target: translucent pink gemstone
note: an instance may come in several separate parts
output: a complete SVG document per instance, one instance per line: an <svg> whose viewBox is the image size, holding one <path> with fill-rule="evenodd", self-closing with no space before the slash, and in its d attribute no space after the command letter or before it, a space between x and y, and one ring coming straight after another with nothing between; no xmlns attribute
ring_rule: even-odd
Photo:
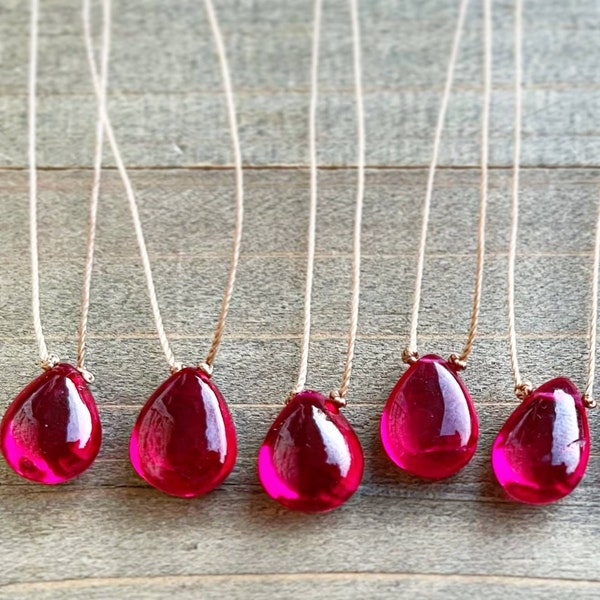
<svg viewBox="0 0 600 600"><path fill-rule="evenodd" d="M569 379L562 377L548 381L532 392L512 413L500 431L494 443L492 453L492 465L498 480L509 496L518 501L531 504L545 504L553 502L569 494L582 479L588 462L590 450L590 438L586 411L580 394L576 387Z"/></svg>
<svg viewBox="0 0 600 600"><path fill-rule="evenodd" d="M235 428L225 401L217 387L203 371L190 367L186 367L172 375L154 392L142 409L133 428L130 443L130 459L137 473L152 486L168 494L181 497L195 497L208 493L223 482L232 470L236 461L237 447Z"/></svg>
<svg viewBox="0 0 600 600"><path fill-rule="evenodd" d="M439 479L451 476L464 467L472 457L476 449L478 438L478 420L469 392L451 364L436 355L428 355L421 358L409 367L399 380L390 395L381 417L380 432L384 449L393 462L411 474L424 478Z"/></svg>
<svg viewBox="0 0 600 600"><path fill-rule="evenodd" d="M90 466L98 454L101 443L101 426L95 402L81 373L70 364L60 363L34 379L23 389L9 406L0 425L0 446L6 462L16 473L29 480L47 484L58 484L76 477Z"/></svg>
<svg viewBox="0 0 600 600"><path fill-rule="evenodd" d="M268 432L259 452L258 463L259 478L266 492L286 508L308 512L322 512L334 509L349 499L359 486L363 471L363 454L359 440L351 426L335 405L320 392L305 390L295 395L282 410Z"/></svg>

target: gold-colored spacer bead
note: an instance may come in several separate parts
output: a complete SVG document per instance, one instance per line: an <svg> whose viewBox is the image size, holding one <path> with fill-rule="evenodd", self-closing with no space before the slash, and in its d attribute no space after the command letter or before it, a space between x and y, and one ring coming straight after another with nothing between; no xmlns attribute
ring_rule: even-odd
<svg viewBox="0 0 600 600"><path fill-rule="evenodd" d="M184 368L184 365L180 362L176 362L171 366L170 371L172 375L173 375L180 371Z"/></svg>

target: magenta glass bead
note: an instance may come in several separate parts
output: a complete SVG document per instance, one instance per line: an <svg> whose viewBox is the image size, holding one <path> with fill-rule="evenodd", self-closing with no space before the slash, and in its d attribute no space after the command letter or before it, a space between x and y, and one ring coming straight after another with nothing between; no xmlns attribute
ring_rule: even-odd
<svg viewBox="0 0 600 600"><path fill-rule="evenodd" d="M237 448L235 428L225 401L217 387L202 370L186 367L175 373L159 386L143 407L133 428L130 443L130 460L136 472L152 486L170 495L182 497L194 497L206 494L222 483L232 470L236 462Z"/></svg>
<svg viewBox="0 0 600 600"><path fill-rule="evenodd" d="M436 355L428 355L419 359L406 370L390 394L381 417L380 434L385 451L394 463L411 474L422 478L435 479L445 478L455 474L467 464L476 450L478 438L478 419L469 392L451 364Z"/></svg>
<svg viewBox="0 0 600 600"><path fill-rule="evenodd" d="M0 425L0 448L8 465L19 475L32 481L47 484L58 484L76 477L90 466L98 454L101 444L101 426L96 405L87 384L79 371L69 364L59 363L30 382L17 396L9 406Z"/></svg>
<svg viewBox="0 0 600 600"><path fill-rule="evenodd" d="M571 493L581 480L587 466L590 450L590 438L586 411L580 392L569 379L562 377L548 381L535 390L515 409L499 432L492 449L492 465L498 481L510 497L520 502L531 504L545 504L553 502Z"/></svg>
<svg viewBox="0 0 600 600"><path fill-rule="evenodd" d="M308 512L325 512L340 506L351 497L358 487L362 478L364 460L361 445L354 431L337 406L319 392L306 390L293 396L274 421L260 449L258 460L258 471L260 480L267 494L287 508Z"/></svg>

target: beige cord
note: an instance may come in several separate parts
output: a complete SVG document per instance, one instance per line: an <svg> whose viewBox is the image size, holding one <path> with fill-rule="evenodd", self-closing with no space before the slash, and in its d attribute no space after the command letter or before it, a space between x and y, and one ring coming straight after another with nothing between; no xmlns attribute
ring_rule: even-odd
<svg viewBox="0 0 600 600"><path fill-rule="evenodd" d="M39 0L31 0L30 7L30 55L28 89L28 146L29 168L29 205L30 251L32 286L32 310L34 330L39 351L39 355L42 368L46 369L51 367L58 362L58 357L49 354L45 340L41 321L40 302L39 259L37 221L37 165L36 156L37 104L36 99L37 81Z"/></svg>
<svg viewBox="0 0 600 600"><path fill-rule="evenodd" d="M315 0L314 7L311 70L311 91L309 111L309 140L310 174L309 219L308 230L307 261L304 298L304 322L301 346L301 354L299 371L296 385L291 394L300 392L304 388L307 377L311 324L311 309L316 232L317 192L317 177L318 173L316 139L316 118L318 99L318 84L319 52L322 10L322 0Z"/></svg>
<svg viewBox="0 0 600 600"><path fill-rule="evenodd" d="M82 373L88 382L93 382L93 375L85 369L87 329L90 304L90 296L95 244L98 205L102 165L104 133L101 107L105 104L108 73L110 25L110 2L105 2L103 6L104 15L103 22L101 54L100 91L98 99L96 133L96 141L94 159L94 170L90 202L87 238L87 247L82 296L77 357L77 367ZM90 0L83 0L83 14L90 14Z"/></svg>
<svg viewBox="0 0 600 600"><path fill-rule="evenodd" d="M414 362L418 356L417 335L419 313L421 298L427 235L434 179L438 160L440 143L454 77L455 68L469 0L462 0L460 5L458 18L448 65L445 85L443 93L435 131L432 156L429 168L425 198L423 208L421 234L418 253L413 305L412 309L409 342L408 346L403 353L403 361L408 362Z"/></svg>
<svg viewBox="0 0 600 600"><path fill-rule="evenodd" d="M587 377L584 390L583 400L587 408L596 408L596 402L593 397L593 391L595 375L596 359L597 333L597 322L599 283L600 255L600 204L599 202L598 214L596 226L594 252L592 283L592 297L589 327L589 344L587 368Z"/></svg>
<svg viewBox="0 0 600 600"><path fill-rule="evenodd" d="M243 170L241 148L239 137L234 96L225 48L212 0L204 0L219 59L227 105L230 131L232 142L235 165L236 191L236 210L234 235L229 272L220 312L210 348L204 363L199 366L211 374L215 357L222 338L235 283L236 273L239 261L242 232L244 200Z"/></svg>
<svg viewBox="0 0 600 600"><path fill-rule="evenodd" d="M492 83L492 11L491 0L483 0L483 42L484 48L483 71L483 94L481 128L481 147L480 168L481 172L480 189L480 199L478 221L477 260L474 290L470 326L466 342L460 355L451 354L450 360L457 367L461 369L466 368L466 362L472 350L477 330L480 310L483 281L483 274L485 255L485 239L488 192L489 135L490 108Z"/></svg>
<svg viewBox="0 0 600 600"><path fill-rule="evenodd" d="M360 283L361 229L365 181L365 134L362 77L360 30L357 0L349 0L352 29L353 57L353 67L355 79L356 112L357 124L357 184L353 239L352 294L350 324L345 362L339 389L331 392L330 396L333 401L342 406L346 404L345 397L348 390L354 358L358 323ZM304 299L304 324L300 365L298 379L292 395L299 392L304 388L307 376L311 322L311 306L314 266L317 201L317 176L316 119L318 95L318 82L319 52L322 10L322 0L315 0L314 7L311 72L311 92L309 112L310 189L307 264Z"/></svg>
<svg viewBox="0 0 600 600"><path fill-rule="evenodd" d="M84 35L89 65L95 91L98 98L106 135L114 157L117 168L123 182L131 213L146 280L147 288L158 337L168 364L173 373L180 369L182 364L176 361L168 340L162 320L148 253L134 190L118 146L107 109L106 97L102 103L99 77L93 50L93 42L91 33L89 6L83 17ZM241 157L230 78L222 40L212 5L207 0L207 8L219 55L224 79L224 85L228 100L229 124L236 129L232 133L236 166L236 188L237 200L236 221L231 265L220 315L209 354L205 362L199 366L210 375L212 371L212 361L221 338L234 284L236 267L238 262L241 237L243 210L243 180L241 176ZM104 0L103 6L111 1ZM106 10L103 15L106 19Z"/></svg>
<svg viewBox="0 0 600 600"><path fill-rule="evenodd" d="M522 379L519 367L516 336L514 291L515 287L515 265L518 231L519 207L519 187L522 115L522 0L515 0L514 13L514 66L515 70L514 91L515 98L514 113L513 172L512 191L510 239L509 244L507 278L507 297L510 357L515 387L515 395L522 400L531 392L532 388L530 383Z"/></svg>
<svg viewBox="0 0 600 600"><path fill-rule="evenodd" d="M511 212L511 228L508 261L508 312L510 355L511 364L515 385L515 395L522 400L530 394L533 388L530 382L522 379L519 367L516 337L514 292L515 284L515 264L518 229L519 201L519 182L522 114L522 40L523 36L522 13L523 9L522 0L515 0L514 32L515 38L515 88L514 143L512 195ZM596 224L593 265L590 320L589 324L587 374L583 397L583 402L587 408L595 408L596 404L593 395L596 361L597 329L597 320L599 285L600 253L600 205Z"/></svg>
<svg viewBox="0 0 600 600"><path fill-rule="evenodd" d="M48 353L41 322L40 307L39 257L37 221L37 169L36 150L37 82L39 0L31 0L30 66L29 70L28 103L29 176L30 222L30 245L32 280L32 308L35 334L37 341L42 369L50 369L59 362L58 355ZM99 117L96 130L96 142L94 164L94 173L90 203L81 311L77 356L77 367L90 384L93 380L93 375L85 369L85 348L89 307L92 270L94 254L98 199L101 174L103 135L101 119ZM107 56L103 52L100 85L103 94L105 95L107 71Z"/></svg>
<svg viewBox="0 0 600 600"><path fill-rule="evenodd" d="M346 358L339 390L331 397L344 405L352 370L355 349L358 324L360 284L361 252L361 236L362 218L365 184L365 126L362 81L361 39L357 0L349 0L352 25L353 59L355 86L357 130L357 183L353 239L353 261L351 315Z"/></svg>
<svg viewBox="0 0 600 600"><path fill-rule="evenodd" d="M106 97L103 103L98 73L93 50L93 41L91 33L90 13L89 6L84 7L83 20L84 38L87 56L95 92L98 100L98 107L103 119L105 132L115 160L116 165L122 180L128 200L146 280L147 288L153 315L160 343L168 363L172 371L176 371L180 366L176 361L168 341L163 324L157 297L153 281L150 262L145 242L134 191L128 174L119 150L107 110ZM107 18L106 9L111 0L103 0L103 19ZM104 41L109 45L111 40L109 38Z"/></svg>

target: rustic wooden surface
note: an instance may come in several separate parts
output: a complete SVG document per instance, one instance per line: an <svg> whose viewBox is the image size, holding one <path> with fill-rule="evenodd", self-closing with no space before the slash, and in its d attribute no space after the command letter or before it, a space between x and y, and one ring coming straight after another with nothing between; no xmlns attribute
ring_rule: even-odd
<svg viewBox="0 0 600 600"><path fill-rule="evenodd" d="M599 597L600 461L594 450L586 477L575 493L552 507L518 507L503 496L488 466L493 436L513 407L506 335L505 286L512 122L512 3L495 2L494 69L488 255L480 334L466 378L479 410L482 431L479 453L464 471L448 481L427 484L400 474L383 455L378 438L378 418L386 396L401 371L399 356L406 341L418 226L433 129L458 0L370 0L362 3L368 172L364 224L364 261L357 363L346 413L365 445L366 469L363 485L346 506L328 515L288 513L265 496L256 480L257 447L294 381L301 328L308 186L306 129L311 14L310 1L221 0L217 7L226 39L238 102L247 187L247 220L238 285L214 378L230 403L240 437L240 456L233 475L209 497L188 501L163 496L135 477L127 457L128 434L142 402L167 373L152 324L141 268L122 187L107 152L102 191L88 353L105 430L104 446L93 468L73 483L53 488L28 484L0 464L0 597L9 599L84 598L280 599L445 598L534 599ZM233 221L233 179L229 136L217 63L201 2L115 1L109 108L137 190L164 318L178 358L192 362L206 351L223 290ZM525 90L521 236L519 240L517 314L523 372L536 383L563 373L583 385L593 228L599 195L600 14L596 0L528 0L525 4ZM41 272L43 319L51 348L67 359L74 358L93 138L93 100L83 52L78 2L42 1L39 123ZM319 119L320 195L310 386L324 391L336 386L342 365L349 308L350 240L355 173L354 121L349 23L345 0L325 2ZM473 277L478 176L481 21L479 2L471 3L443 144L432 213L420 331L421 349L447 354L460 348L467 327ZM22 0L0 0L0 408L37 372L29 303L26 147L26 94L28 13ZM598 436L598 414L591 414L592 435Z"/></svg>

